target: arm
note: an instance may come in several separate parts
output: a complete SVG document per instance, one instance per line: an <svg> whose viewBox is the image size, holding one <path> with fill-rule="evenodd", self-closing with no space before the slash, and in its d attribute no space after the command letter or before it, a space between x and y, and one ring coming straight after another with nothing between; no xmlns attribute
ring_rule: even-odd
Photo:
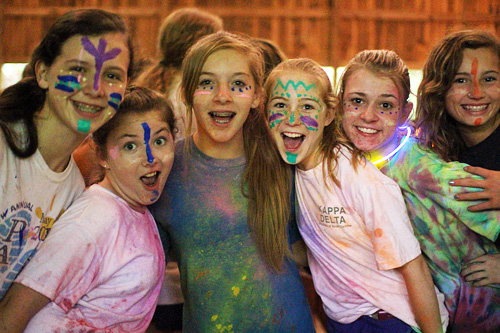
<svg viewBox="0 0 500 333"><path fill-rule="evenodd" d="M487 286L491 284L496 284L500 283L500 254L489 254L477 258L466 263L464 267L466 267L460 272L461 276L465 278L466 281L471 283L475 287L480 287Z"/></svg>
<svg viewBox="0 0 500 333"><path fill-rule="evenodd" d="M459 201L487 200L484 202L469 206L467 210L473 212L491 209L500 209L500 171L495 171L477 167L468 166L463 169L471 174L483 177L484 179L463 178L451 180L449 185L463 187L470 187L482 189L482 191L476 192L466 192L455 195L455 199Z"/></svg>
<svg viewBox="0 0 500 333"><path fill-rule="evenodd" d="M46 305L50 302L50 299L43 295L19 283L13 283L13 284L0 304L0 332L23 332L23 331L30 320Z"/></svg>
<svg viewBox="0 0 500 333"><path fill-rule="evenodd" d="M443 332L437 298L431 276L428 268L421 254L418 257L402 266L396 269L403 275L406 284L412 308L417 322L422 332Z"/></svg>

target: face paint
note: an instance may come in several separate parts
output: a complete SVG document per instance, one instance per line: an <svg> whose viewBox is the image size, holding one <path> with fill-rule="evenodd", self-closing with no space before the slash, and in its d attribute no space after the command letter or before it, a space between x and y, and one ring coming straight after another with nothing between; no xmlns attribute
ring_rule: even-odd
<svg viewBox="0 0 500 333"><path fill-rule="evenodd" d="M288 152L286 152L287 160L288 162L292 164L296 164L297 156L297 154Z"/></svg>
<svg viewBox="0 0 500 333"><path fill-rule="evenodd" d="M147 123L143 123L141 124L144 130L144 141L146 148L147 159L148 163L152 163L154 160L154 158L152 154L150 145L149 144L151 131L150 128Z"/></svg>
<svg viewBox="0 0 500 333"><path fill-rule="evenodd" d="M198 90L199 89L201 89L201 87L197 87L197 89L197 90L193 95L193 97L200 95L209 95L213 93L213 87L210 87L209 90L204 89L207 87L203 87L203 90Z"/></svg>
<svg viewBox="0 0 500 333"><path fill-rule="evenodd" d="M60 76L57 76L57 77L59 81L55 83L55 88L63 91L72 93L76 90L81 90L81 86L79 81L78 78L72 75L64 75Z"/></svg>
<svg viewBox="0 0 500 333"><path fill-rule="evenodd" d="M104 62L108 60L113 59L121 53L121 49L115 48L106 53L105 50L107 45L107 41L100 37L98 46L97 50L90 40L86 37L82 37L81 41L83 46L86 51L95 57L95 63L96 71L94 79L94 89L96 92L99 88L99 80L102 67Z"/></svg>
<svg viewBox="0 0 500 333"><path fill-rule="evenodd" d="M471 75L473 79L474 89L474 94L475 96L479 95L480 91L479 84L477 77L478 69L478 60L475 56L472 61L471 68Z"/></svg>
<svg viewBox="0 0 500 333"><path fill-rule="evenodd" d="M477 126L481 125L482 121L482 119L481 118L477 118L474 122L475 125Z"/></svg>
<svg viewBox="0 0 500 333"><path fill-rule="evenodd" d="M79 119L77 122L78 127L77 128L78 131L84 133L88 133L90 130L91 125L91 121L89 120L83 119Z"/></svg>
<svg viewBox="0 0 500 333"><path fill-rule="evenodd" d="M150 202L155 202L159 196L161 194L156 190L153 191L154 197L150 199L152 201Z"/></svg>
<svg viewBox="0 0 500 333"><path fill-rule="evenodd" d="M250 85L243 88L237 87L233 87L232 86L231 91L235 93L235 97L249 98L254 97L248 93L251 92L252 87Z"/></svg>
<svg viewBox="0 0 500 333"><path fill-rule="evenodd" d="M313 118L309 116L301 116L300 118L301 122L305 125L307 129L314 131L317 131L318 129L318 125L317 121Z"/></svg>
<svg viewBox="0 0 500 333"><path fill-rule="evenodd" d="M110 96L111 100L109 102L108 100L108 105L109 105L115 109L116 110L118 110L118 108L122 100L122 95L118 93L111 93Z"/></svg>
<svg viewBox="0 0 500 333"><path fill-rule="evenodd" d="M283 113L272 113L270 117L269 116L269 121L270 125L269 125L271 129L278 125L281 122L285 119ZM273 111L268 111L271 112Z"/></svg>
<svg viewBox="0 0 500 333"><path fill-rule="evenodd" d="M109 155L114 161L117 158L119 150L119 147L117 146L115 146L109 150Z"/></svg>

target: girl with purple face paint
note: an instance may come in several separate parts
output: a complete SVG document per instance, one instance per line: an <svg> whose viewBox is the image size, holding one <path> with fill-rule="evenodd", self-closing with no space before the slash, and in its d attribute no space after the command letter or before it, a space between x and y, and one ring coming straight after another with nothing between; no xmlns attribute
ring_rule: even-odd
<svg viewBox="0 0 500 333"><path fill-rule="evenodd" d="M414 236L399 187L363 158L361 151L349 144L342 130L339 117L335 114L336 100L328 77L318 64L308 59L296 59L283 62L273 70L266 81L264 88L268 95L267 106L270 127L282 157L287 163L296 165L296 176L297 200L299 205L298 224L302 236L308 248L308 259L316 290L322 299L327 317L327 331L332 332L412 332L412 326L426 332L438 332L446 328L447 314L442 301L438 302L432 280L417 241Z"/></svg>
<svg viewBox="0 0 500 333"><path fill-rule="evenodd" d="M430 269L435 284L444 295L450 321L448 328L450 332L473 331L497 331L500 324L500 290L471 283L461 276L462 265L475 258L497 253L493 240L499 235L500 211L471 212L467 210L468 202L455 201L454 196L460 188L450 186L449 181L460 176L473 181L481 180L478 176L472 176L463 170L465 164L456 162L446 162L414 138L410 138L411 129L405 126L406 117L411 110L411 103L407 101L410 93L410 81L407 66L394 52L385 50L368 50L359 53L349 62L340 81L339 92L344 129L357 148L361 149L382 172L397 182L403 192L414 231ZM387 121L387 113L392 111L394 115L391 121Z"/></svg>
<svg viewBox="0 0 500 333"><path fill-rule="evenodd" d="M28 65L35 75L27 77L4 91L0 97L0 185L0 299L2 298L19 272L45 239L53 224L84 189L83 181L71 154L87 135L105 124L117 111L133 68L133 49L124 21L120 16L97 9L71 11L60 17L51 27L34 52Z"/></svg>
<svg viewBox="0 0 500 333"><path fill-rule="evenodd" d="M1 332L102 331L145 332L154 312L161 287L165 263L163 249L155 222L146 207L158 200L173 163L174 155L174 115L171 107L163 95L147 88L135 87L128 91L117 115L92 135L100 166L98 182L91 186L72 204L55 225L36 255L18 276L13 285L0 304Z"/></svg>
<svg viewBox="0 0 500 333"><path fill-rule="evenodd" d="M190 49L183 63L182 91L190 115L194 114L197 125L195 133L176 143L174 165L162 197L151 208L156 220L168 234L168 239L178 261L184 298L183 331L194 332L221 332L225 331L246 332L314 332L312 320L304 289L290 247L300 237L290 221L291 211L291 189L289 168L281 161L269 132L261 102L264 64L260 51L253 46L249 38L225 32L219 32L203 38Z"/></svg>

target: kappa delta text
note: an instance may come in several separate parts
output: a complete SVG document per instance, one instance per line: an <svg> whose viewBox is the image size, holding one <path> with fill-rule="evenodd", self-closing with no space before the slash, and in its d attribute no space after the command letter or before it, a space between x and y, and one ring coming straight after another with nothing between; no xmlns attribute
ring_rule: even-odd
<svg viewBox="0 0 500 333"><path fill-rule="evenodd" d="M317 205L320 213L320 219L319 223L324 226L329 227L349 227L350 225L345 218L346 212L344 207L329 206L325 206Z"/></svg>

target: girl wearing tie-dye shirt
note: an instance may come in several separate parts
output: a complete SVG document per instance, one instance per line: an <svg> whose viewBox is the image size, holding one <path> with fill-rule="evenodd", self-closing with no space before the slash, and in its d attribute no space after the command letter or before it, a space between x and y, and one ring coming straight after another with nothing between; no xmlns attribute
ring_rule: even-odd
<svg viewBox="0 0 500 333"><path fill-rule="evenodd" d="M467 208L471 203L455 200L454 196L460 192L460 188L450 186L449 181L455 178L466 178L472 180L481 180L478 176L473 177L463 170L466 164L455 162L445 162L442 158L419 143L418 139L412 137L412 129L404 125L411 108L411 102L407 101L410 91L410 81L407 67L394 52L383 50L371 50L358 53L346 67L339 86L344 129L355 146L364 151L374 164L385 174L396 181L402 190L414 230L430 269L435 284L444 295L450 321L449 332L474 331L497 331L500 324L500 289L490 286L479 286L461 276L461 272L468 262L484 255L497 253L494 242L500 231L500 211L471 212Z"/></svg>

